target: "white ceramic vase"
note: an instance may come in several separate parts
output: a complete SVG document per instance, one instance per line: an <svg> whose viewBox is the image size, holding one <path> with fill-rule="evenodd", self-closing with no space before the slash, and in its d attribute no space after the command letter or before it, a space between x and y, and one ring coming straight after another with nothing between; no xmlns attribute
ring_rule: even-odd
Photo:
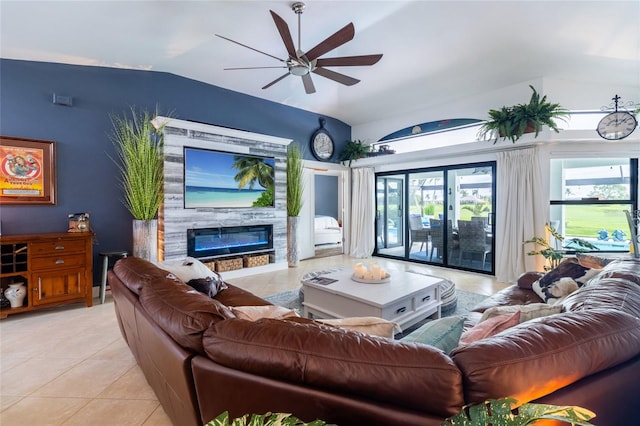
<svg viewBox="0 0 640 426"><path fill-rule="evenodd" d="M24 283L11 283L4 293L5 298L10 302L12 308L22 307L27 291Z"/></svg>

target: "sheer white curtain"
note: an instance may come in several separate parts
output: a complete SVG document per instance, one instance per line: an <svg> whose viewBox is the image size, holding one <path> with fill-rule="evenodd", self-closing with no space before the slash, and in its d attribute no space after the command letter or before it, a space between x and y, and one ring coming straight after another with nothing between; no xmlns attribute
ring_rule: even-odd
<svg viewBox="0 0 640 426"><path fill-rule="evenodd" d="M539 256L530 256L525 253L535 248L531 245L524 245L523 242L535 236L545 236L544 224L548 219L549 195L544 193L542 182L539 155L539 151L536 147L519 150L506 151L498 153L497 170L497 210L496 223L501 230L496 237L496 277L498 281L514 281L523 271L542 270L544 260Z"/></svg>
<svg viewBox="0 0 640 426"><path fill-rule="evenodd" d="M375 193L374 170L371 168L356 168L352 170L351 204L352 202L350 241L349 254L354 257L359 258L365 258L372 255L375 245L375 230L374 226L375 212Z"/></svg>

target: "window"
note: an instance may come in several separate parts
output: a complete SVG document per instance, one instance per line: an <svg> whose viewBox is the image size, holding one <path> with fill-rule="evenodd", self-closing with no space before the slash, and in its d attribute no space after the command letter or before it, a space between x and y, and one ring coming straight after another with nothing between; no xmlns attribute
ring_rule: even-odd
<svg viewBox="0 0 640 426"><path fill-rule="evenodd" d="M625 212L637 209L638 203L638 160L625 158L582 158L580 159L552 159L550 163L551 178L550 205L551 224L566 239L577 237L589 241L604 252L629 252L631 234Z"/></svg>

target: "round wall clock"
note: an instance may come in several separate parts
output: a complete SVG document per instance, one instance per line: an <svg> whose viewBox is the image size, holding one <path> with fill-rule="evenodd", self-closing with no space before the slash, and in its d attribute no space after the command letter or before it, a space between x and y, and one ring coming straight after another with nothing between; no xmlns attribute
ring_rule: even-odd
<svg viewBox="0 0 640 426"><path fill-rule="evenodd" d="M631 113L624 111L617 111L610 113L601 119L597 127L598 134L603 138L609 140L620 140L630 135L635 129L637 125L637 120Z"/></svg>
<svg viewBox="0 0 640 426"><path fill-rule="evenodd" d="M315 158L321 161L325 161L329 160L332 156L334 152L334 143L333 139L329 133L324 129L325 120L321 117L320 122L321 127L315 131L311 138L311 151Z"/></svg>

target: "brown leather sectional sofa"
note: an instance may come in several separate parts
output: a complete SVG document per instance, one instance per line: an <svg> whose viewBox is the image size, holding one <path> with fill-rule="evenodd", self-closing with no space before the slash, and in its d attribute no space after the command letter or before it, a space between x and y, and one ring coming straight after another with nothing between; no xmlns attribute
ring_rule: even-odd
<svg viewBox="0 0 640 426"><path fill-rule="evenodd" d="M263 319L253 322L236 318L228 307L269 304L265 300L232 285L212 299L167 276L167 272L143 260L131 257L120 260L108 274L121 333L174 425L201 425L227 410L232 417L249 413L288 412L308 422L317 418L340 425L440 425L443 419L459 411L464 404L512 395L519 400L588 407L597 414L595 425L625 425L638 415L636 396L640 395L640 261L628 260L611 262L589 284L563 301L566 312L522 323L499 334L453 350L451 357L433 347L415 343L393 342L299 318L281 320ZM541 302L533 292L513 286L496 295L485 305Z"/></svg>

